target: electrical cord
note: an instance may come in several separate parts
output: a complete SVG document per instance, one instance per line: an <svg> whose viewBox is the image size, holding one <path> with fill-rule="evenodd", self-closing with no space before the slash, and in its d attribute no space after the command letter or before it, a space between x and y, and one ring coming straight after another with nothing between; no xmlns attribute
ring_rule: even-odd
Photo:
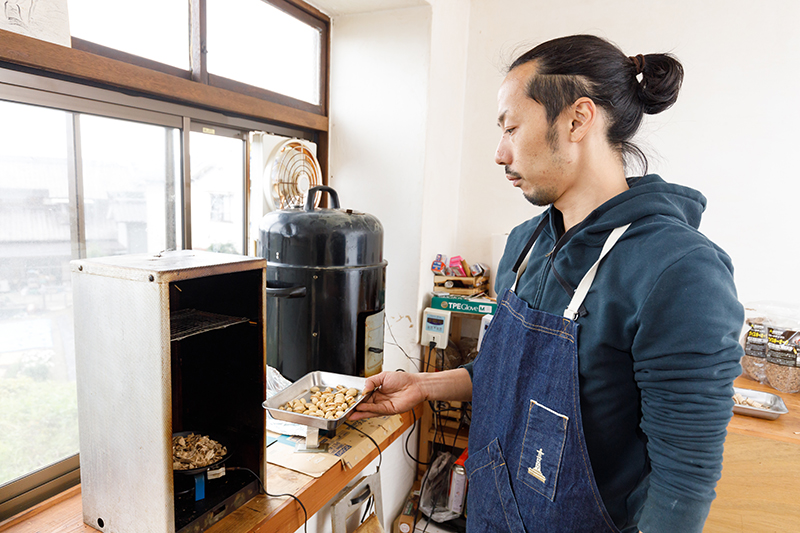
<svg viewBox="0 0 800 533"><path fill-rule="evenodd" d="M284 493L286 494L271 494L267 492L259 476L255 472L248 468L242 467L226 467L226 470L232 470L230 471L241 470L246 471L253 475L258 482L261 489L268 497L291 497L299 504L303 511L304 515L304 532L307 533L307 526L308 516L307 511L301 500L292 494Z"/></svg>
<svg viewBox="0 0 800 533"><path fill-rule="evenodd" d="M406 454L416 463L423 466L428 466L432 464L432 461L424 462L419 460L413 456L410 452L408 448L409 441L415 430L418 420L415 415L415 411L412 409L413 422L411 430L406 438L405 447Z"/></svg>
<svg viewBox="0 0 800 533"><path fill-rule="evenodd" d="M378 452L379 463L377 467L376 472L380 472L380 467L382 463L382 452L376 441L369 435L360 429L350 424L349 422L345 421L344 424L352 429L357 431L368 438L375 446Z"/></svg>
<svg viewBox="0 0 800 533"><path fill-rule="evenodd" d="M434 353L435 355L439 355L436 352L436 344L433 340L429 344L428 358L427 356L425 363L426 366L425 371L430 373L432 365L435 372L436 370L436 362L435 357L432 364L431 361L431 354Z"/></svg>
<svg viewBox="0 0 800 533"><path fill-rule="evenodd" d="M374 496L370 495L360 520L360 523L363 523L369 515L370 508L371 509L374 505Z"/></svg>
<svg viewBox="0 0 800 533"><path fill-rule="evenodd" d="M379 473L382 462L382 452L376 441L369 435L360 429L350 424L349 422L345 421L344 424L354 430L357 431L368 438L375 446L378 451L379 462L376 469L376 473ZM368 500L361 518L360 523L363 523L366 519L369 513L369 511L374 505L374 497L375 496L371 495Z"/></svg>

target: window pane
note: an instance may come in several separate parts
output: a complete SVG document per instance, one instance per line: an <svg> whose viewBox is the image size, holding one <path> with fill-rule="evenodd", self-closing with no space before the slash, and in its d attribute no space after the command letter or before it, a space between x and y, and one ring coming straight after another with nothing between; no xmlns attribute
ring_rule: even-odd
<svg viewBox="0 0 800 533"><path fill-rule="evenodd" d="M179 189L177 183L179 163L178 130L170 128L86 115L80 115L80 129L83 175L83 188L87 257L134 253L156 252L179 248L178 229Z"/></svg>
<svg viewBox="0 0 800 533"><path fill-rule="evenodd" d="M191 183L191 218L192 248L218 252L243 254L244 233L244 140L195 132L190 133Z"/></svg>
<svg viewBox="0 0 800 533"><path fill-rule="evenodd" d="M320 31L260 0L244 0L234 3L227 0L207 0L207 14L208 72L217 75L266 89L315 104L319 104L320 42Z"/></svg>
<svg viewBox="0 0 800 533"><path fill-rule="evenodd" d="M72 257L67 149L70 116L65 112L0 101L0 116L4 117L0 133L0 485L78 453L77 408L70 272L68 263Z"/></svg>
<svg viewBox="0 0 800 533"><path fill-rule="evenodd" d="M103 0L69 0L69 15L71 35L75 37L118 50L177 67L186 70L190 70L189 0L139 0L135 2L127 2Z"/></svg>

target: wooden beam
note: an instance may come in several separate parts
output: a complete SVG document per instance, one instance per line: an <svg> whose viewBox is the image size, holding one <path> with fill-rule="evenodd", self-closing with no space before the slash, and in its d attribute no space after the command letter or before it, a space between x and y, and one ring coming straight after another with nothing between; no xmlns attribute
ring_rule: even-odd
<svg viewBox="0 0 800 533"><path fill-rule="evenodd" d="M179 103L255 119L262 120L318 131L328 131L328 118L324 116L191 81L116 60L54 44L0 29L0 61L34 69L64 77L134 92Z"/></svg>

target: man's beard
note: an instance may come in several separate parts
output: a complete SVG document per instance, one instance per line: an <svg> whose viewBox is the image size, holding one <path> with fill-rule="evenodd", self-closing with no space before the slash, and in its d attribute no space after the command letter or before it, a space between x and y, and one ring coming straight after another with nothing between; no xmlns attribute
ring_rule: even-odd
<svg viewBox="0 0 800 533"><path fill-rule="evenodd" d="M548 187L536 188L531 192L527 193L523 192L524 198L532 204L538 206L546 206L554 203L557 198L556 193L556 188L552 185ZM524 178L519 173L512 170L506 165L505 170L505 174L524 180Z"/></svg>
<svg viewBox="0 0 800 533"><path fill-rule="evenodd" d="M524 198L532 204L538 206L547 206L555 202L556 198L555 190L552 188L548 189L543 189L535 190L530 193L523 193Z"/></svg>
<svg viewBox="0 0 800 533"><path fill-rule="evenodd" d="M524 198L532 204L538 206L544 207L554 203L557 199L557 192L555 186L551 185L546 187L535 189L530 193L523 193ZM553 156L558 157L558 132L554 123L550 123L545 137L552 151ZM521 178L521 176L507 168L507 173Z"/></svg>

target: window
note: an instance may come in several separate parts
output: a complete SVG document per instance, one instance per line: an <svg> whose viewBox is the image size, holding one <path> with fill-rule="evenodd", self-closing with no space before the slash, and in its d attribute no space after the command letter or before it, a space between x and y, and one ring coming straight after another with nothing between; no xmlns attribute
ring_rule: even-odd
<svg viewBox="0 0 800 533"><path fill-rule="evenodd" d="M189 0L138 0L134 2L117 2L105 0L69 0L68 9L72 36L124 52L176 67L188 71L190 67Z"/></svg>
<svg viewBox="0 0 800 533"><path fill-rule="evenodd" d="M327 17L312 7L293 0L146 0L138 2L109 2L105 0L70 0L69 13L73 47L218 87L319 114L323 114L327 91L327 50L329 23Z"/></svg>
<svg viewBox="0 0 800 533"><path fill-rule="evenodd" d="M178 129L0 101L0 113L4 118L4 128L0 129L0 320L0 480L0 486L78 454L79 448L71 283L69 261L81 257L157 251L175 247L177 239L176 222L176 183Z"/></svg>
<svg viewBox="0 0 800 533"><path fill-rule="evenodd" d="M244 253L245 220L244 199L245 167L244 163L245 143L241 138L223 136L218 128L203 128L215 134L191 131L190 144L191 171L192 241L192 248L227 253Z"/></svg>
<svg viewBox="0 0 800 533"><path fill-rule="evenodd" d="M210 193L210 218L212 222L232 222L232 207L231 203L233 195L229 193L225 194L218 194Z"/></svg>
<svg viewBox="0 0 800 533"><path fill-rule="evenodd" d="M86 258L120 254L154 252L169 249L176 249L180 234L177 212L180 166L178 157L179 133L177 129L95 116L81 115L80 120L80 138L82 174L82 205L85 221Z"/></svg>
<svg viewBox="0 0 800 533"><path fill-rule="evenodd" d="M260 0L244 0L234 4L227 0L207 0L208 73L220 76L279 93L313 104L320 104L320 60L322 35L320 29L305 22Z"/></svg>
<svg viewBox="0 0 800 533"><path fill-rule="evenodd" d="M80 24L73 20L73 49L25 40L27 54L21 60L12 40L0 41L0 63L13 65L24 61L23 69L0 67L0 112L4 127L0 131L0 459L0 521L78 482L77 439L70 260L81 257L193 247L240 253L253 250L257 221L248 219L249 206L263 204L260 181L250 186L249 138L255 131L327 144L328 120L320 106L310 111L307 103L287 97L277 104L234 83L223 90L188 81L171 60L136 48L123 47L124 53L79 39ZM327 72L327 17L309 7L301 13L303 20L314 17L321 36L320 72ZM205 8L205 0L169 0L163 3L138 4L138 10L175 3ZM300 1L269 0L269 4L282 5L298 16ZM70 15L80 16L82 0L70 0ZM198 124L209 125L215 134L203 134ZM317 76L322 95L327 74ZM175 25L197 19L195 11ZM162 17L182 19L166 10ZM254 169L261 177L263 160ZM30 433L48 437L31 440ZM48 427L30 425L38 420ZM46 453L34 448L41 443ZM258 189L257 201L250 197Z"/></svg>
<svg viewBox="0 0 800 533"><path fill-rule="evenodd" d="M70 277L68 262L72 255L67 126L72 118L65 112L0 101L0 111L4 124L0 131L0 286L0 436L0 485L78 453L78 435Z"/></svg>

